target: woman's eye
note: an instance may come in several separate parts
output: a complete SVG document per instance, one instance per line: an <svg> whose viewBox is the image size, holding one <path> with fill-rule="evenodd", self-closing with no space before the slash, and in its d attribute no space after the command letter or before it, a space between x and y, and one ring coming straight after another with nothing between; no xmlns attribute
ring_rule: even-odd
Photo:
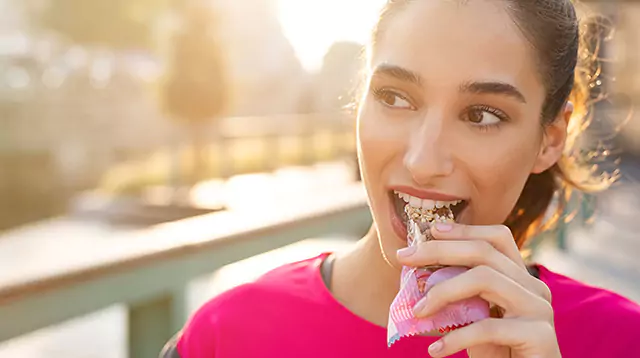
<svg viewBox="0 0 640 358"><path fill-rule="evenodd" d="M488 127L498 125L502 122L507 121L506 116L499 110L487 107L478 107L469 109L466 114L466 119L473 124L479 126L484 127Z"/></svg>
<svg viewBox="0 0 640 358"><path fill-rule="evenodd" d="M389 107L400 109L414 109L413 105L402 95L394 91L383 89L381 90L374 90L373 93L376 99L385 105Z"/></svg>
<svg viewBox="0 0 640 358"><path fill-rule="evenodd" d="M501 121L497 116L491 113L484 111L485 110L474 109L469 112L469 121L475 124L485 125L489 125L497 123Z"/></svg>

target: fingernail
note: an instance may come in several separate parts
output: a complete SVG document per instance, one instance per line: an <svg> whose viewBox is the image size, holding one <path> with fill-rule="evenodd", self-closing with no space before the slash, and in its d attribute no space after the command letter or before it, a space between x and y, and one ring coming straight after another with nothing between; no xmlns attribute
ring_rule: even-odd
<svg viewBox="0 0 640 358"><path fill-rule="evenodd" d="M397 254L398 254L399 257L407 257L412 255L416 252L417 248L417 246L408 246L408 247L398 250Z"/></svg>
<svg viewBox="0 0 640 358"><path fill-rule="evenodd" d="M429 346L428 350L431 355L434 355L442 351L444 345L442 341L443 340L440 340L434 343Z"/></svg>
<svg viewBox="0 0 640 358"><path fill-rule="evenodd" d="M453 225L452 224L444 223L436 223L436 229L441 232L449 232L453 229Z"/></svg>
<svg viewBox="0 0 640 358"><path fill-rule="evenodd" d="M414 315L417 315L425 309L427 305L427 302L426 297L424 298L422 298L413 308Z"/></svg>

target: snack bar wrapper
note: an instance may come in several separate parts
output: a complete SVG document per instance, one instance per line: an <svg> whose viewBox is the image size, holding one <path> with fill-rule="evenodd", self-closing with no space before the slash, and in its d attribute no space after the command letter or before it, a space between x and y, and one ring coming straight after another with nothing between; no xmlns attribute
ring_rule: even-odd
<svg viewBox="0 0 640 358"><path fill-rule="evenodd" d="M403 267L401 273L401 283L399 292L390 307L387 342L389 346L404 337L416 335L438 336L486 318L490 317L490 308L488 302L478 297L464 300L449 305L430 317L417 319L413 313L413 308L420 299L436 284L456 276L468 270L464 267ZM408 225L408 246L415 245L433 239L430 233L431 216L428 221L423 218L418 218L409 216ZM453 214L449 213L443 217L437 216L439 221L452 221Z"/></svg>

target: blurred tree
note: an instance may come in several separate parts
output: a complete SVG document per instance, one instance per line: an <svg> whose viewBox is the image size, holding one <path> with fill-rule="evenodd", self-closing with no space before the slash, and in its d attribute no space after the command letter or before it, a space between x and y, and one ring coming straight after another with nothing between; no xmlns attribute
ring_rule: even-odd
<svg viewBox="0 0 640 358"><path fill-rule="evenodd" d="M343 110L353 104L360 79L360 72L364 65L362 53L363 49L362 45L354 42L342 41L334 43L328 50L323 59L322 67L317 76L317 105L321 111L330 111Z"/></svg>
<svg viewBox="0 0 640 358"><path fill-rule="evenodd" d="M43 4L36 2L30 3L32 13L36 13L35 26L53 31L64 36L73 42L85 45L101 45L113 48L135 48L154 49L153 24L167 9L170 0L49 0Z"/></svg>
<svg viewBox="0 0 640 358"><path fill-rule="evenodd" d="M225 109L228 99L228 92L227 83L224 73L223 54L215 33L215 22L212 9L202 3L194 3L182 8L182 23L175 34L170 59L166 82L164 88L164 108L172 117L189 126L194 160L194 168L192 180L192 185L204 178L207 163L206 150L207 139L205 125L216 121Z"/></svg>
<svg viewBox="0 0 640 358"><path fill-rule="evenodd" d="M364 66L363 46L358 43L346 41L340 41L334 43L328 50L323 59L322 67L317 76L317 84L316 107L321 111L333 112L336 111L345 111L354 113L358 93L362 78L361 72ZM353 164L354 176L357 180L361 180L356 150L351 153L351 160ZM356 122L352 120L349 124L353 126ZM353 132L355 136L355 127Z"/></svg>

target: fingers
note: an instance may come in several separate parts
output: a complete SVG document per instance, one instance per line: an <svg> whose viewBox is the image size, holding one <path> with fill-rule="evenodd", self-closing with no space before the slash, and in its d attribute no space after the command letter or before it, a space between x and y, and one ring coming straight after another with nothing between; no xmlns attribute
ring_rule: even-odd
<svg viewBox="0 0 640 358"><path fill-rule="evenodd" d="M504 313L504 319L490 318L452 332L430 347L430 352L433 357L447 356L463 350L476 347L474 352L485 355L485 346L497 351L488 353L491 357L508 346L529 357L560 357L553 325L554 321L550 290L544 283L529 274L510 230L505 226L474 226L459 224L438 224L432 228L431 233L435 239L398 252L398 259L403 265L416 267L427 266L458 266L471 267L468 271L441 282L432 287L413 310L417 317L430 316L450 304L474 297L480 297L500 307Z"/></svg>
<svg viewBox="0 0 640 358"><path fill-rule="evenodd" d="M484 241L429 241L418 245L414 252L407 256L400 253L398 259L402 265L418 267L433 265L474 267L477 266L488 266L517 282L526 286L530 286L528 282L533 279L526 270L522 268L494 248L488 243Z"/></svg>
<svg viewBox="0 0 640 358"><path fill-rule="evenodd" d="M437 223L434 227L431 232L434 238L441 240L450 240L454 241L467 240L479 240L487 242L497 250L502 253L515 263L522 268L526 268L522 257L509 228L503 225L481 226L468 225L452 223L441 224Z"/></svg>
<svg viewBox="0 0 640 358"><path fill-rule="evenodd" d="M478 266L466 272L436 285L429 290L427 294L414 308L414 312L417 317L427 317L439 311L449 304L473 297L480 297L499 306L505 310L505 317L522 317L553 322L553 310L550 303L504 275L487 266Z"/></svg>
<svg viewBox="0 0 640 358"><path fill-rule="evenodd" d="M491 345L516 348L527 357L558 357L557 342L553 327L546 322L538 321L507 319L487 319L451 332L429 347L429 353L434 357L445 357L467 349L484 345Z"/></svg>
<svg viewBox="0 0 640 358"><path fill-rule="evenodd" d="M551 293L546 284L530 275L526 268L510 233L505 226L470 226L458 224L453 224L450 231L440 231L436 229L437 235L437 240L426 242L398 253L398 259L401 264L414 267L434 265L475 267L480 266L487 266L503 274L527 289L549 302L551 301Z"/></svg>

